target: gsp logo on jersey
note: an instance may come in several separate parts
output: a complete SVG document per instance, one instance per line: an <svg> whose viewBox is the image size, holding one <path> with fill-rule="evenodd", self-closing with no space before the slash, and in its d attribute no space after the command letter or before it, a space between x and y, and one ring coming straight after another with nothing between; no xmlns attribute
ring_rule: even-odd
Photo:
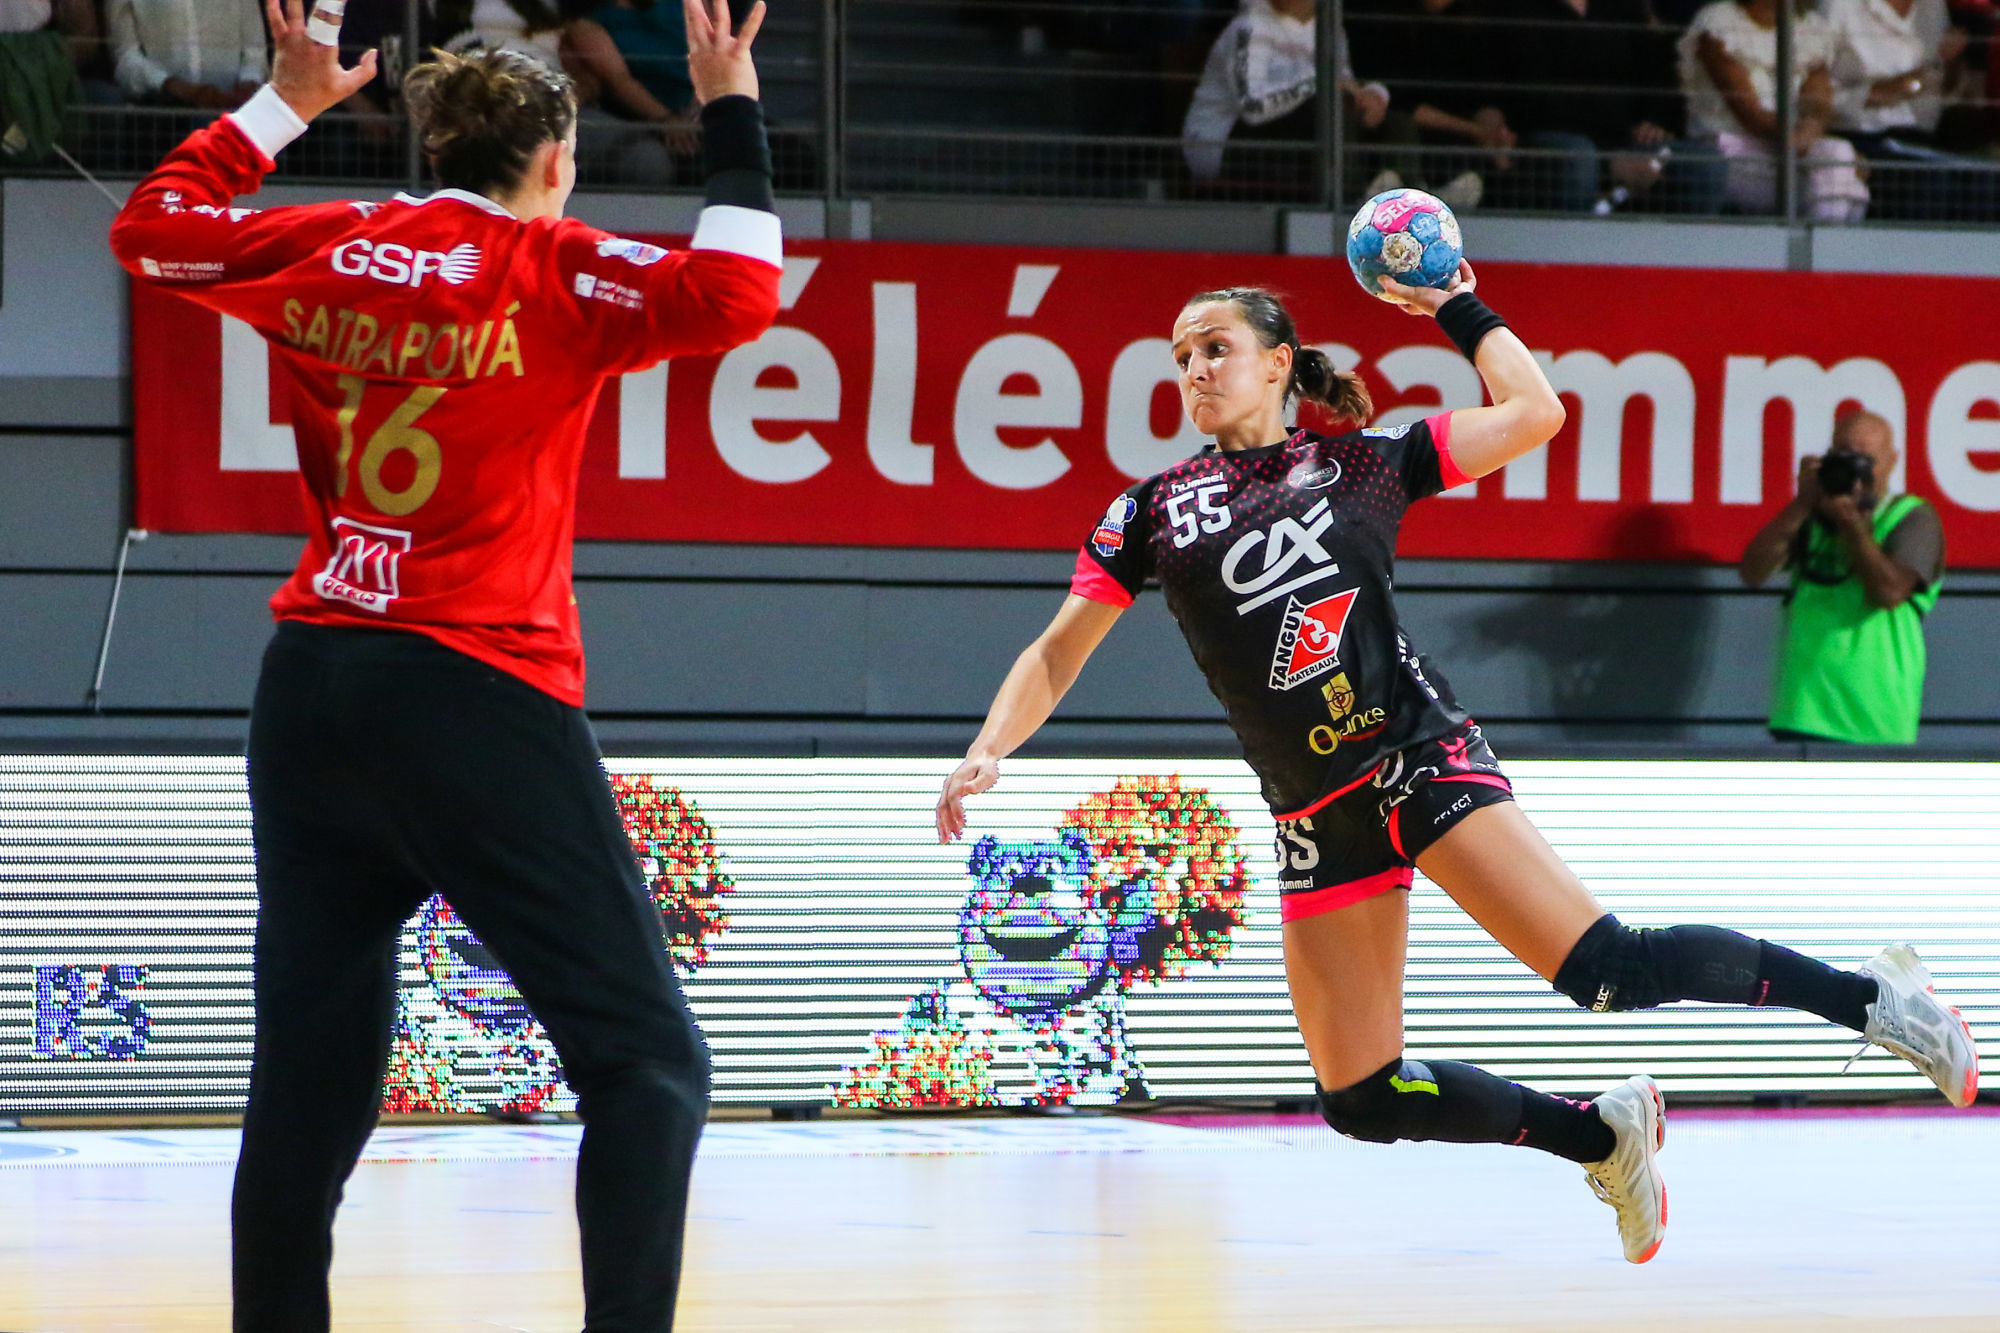
<svg viewBox="0 0 2000 1333"><path fill-rule="evenodd" d="M1290 596L1281 626L1270 679L1271 689L1289 690L1339 667L1338 650L1344 626L1359 590L1351 589L1308 604Z"/></svg>
<svg viewBox="0 0 2000 1333"><path fill-rule="evenodd" d="M314 576L313 590L323 598L348 602L365 610L382 614L399 594L399 558L411 549L412 539L410 532L365 525L343 517L332 521L333 552L326 570Z"/></svg>
<svg viewBox="0 0 2000 1333"><path fill-rule="evenodd" d="M1102 521L1091 536L1091 545L1101 557L1111 558L1121 550L1125 540L1124 535L1127 525L1136 513L1137 505L1132 496L1121 496L1111 503Z"/></svg>
<svg viewBox="0 0 2000 1333"><path fill-rule="evenodd" d="M331 265L336 272L350 276L363 276L395 285L420 286L433 271L450 285L461 285L477 276L483 257L478 247L467 241L446 252L419 250L391 242L376 243L364 237L345 242L330 253Z"/></svg>

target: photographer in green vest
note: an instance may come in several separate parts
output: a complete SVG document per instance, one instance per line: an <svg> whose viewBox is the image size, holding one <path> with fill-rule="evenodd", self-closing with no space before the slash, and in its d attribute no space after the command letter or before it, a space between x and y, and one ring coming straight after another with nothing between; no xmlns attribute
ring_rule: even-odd
<svg viewBox="0 0 2000 1333"><path fill-rule="evenodd" d="M1938 599L1944 568L1944 535L1936 509L1921 498L1888 490L1899 457L1890 424L1874 412L1854 411L1838 419L1828 453L1801 459L1796 496L1753 537L1740 560L1739 573L1746 586L1759 587L1781 568L1790 572L1770 727L1774 739L1912 745L1917 737L1926 660L1922 621Z"/></svg>

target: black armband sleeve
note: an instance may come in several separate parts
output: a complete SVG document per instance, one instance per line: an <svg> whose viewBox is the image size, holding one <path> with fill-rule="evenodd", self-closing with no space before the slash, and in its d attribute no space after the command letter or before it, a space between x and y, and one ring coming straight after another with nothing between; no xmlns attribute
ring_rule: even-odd
<svg viewBox="0 0 2000 1333"><path fill-rule="evenodd" d="M1469 361L1473 361L1479 344L1488 333L1509 326L1472 292L1464 292L1446 301L1437 311L1436 322Z"/></svg>
<svg viewBox="0 0 2000 1333"><path fill-rule="evenodd" d="M703 165L707 204L744 207L775 212L772 190L772 162L761 103L745 95L729 95L704 104L700 114Z"/></svg>

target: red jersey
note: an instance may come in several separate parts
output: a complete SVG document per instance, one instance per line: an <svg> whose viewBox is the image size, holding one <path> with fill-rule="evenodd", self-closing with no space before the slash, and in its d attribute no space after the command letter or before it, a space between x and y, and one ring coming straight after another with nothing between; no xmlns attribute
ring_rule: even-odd
<svg viewBox="0 0 2000 1333"><path fill-rule="evenodd" d="M236 195L256 191L288 133L272 134L276 94L267 90L246 110L195 133L135 190L112 228L112 246L129 273L252 325L293 373L292 413L310 535L297 570L271 601L276 618L415 631L517 676L573 706L583 703L584 663L570 569L575 497L586 426L604 380L675 355L717 352L759 337L776 316L780 262L776 216L747 208L708 207L690 250L672 252L610 235L573 220L521 221L485 197L449 189L421 198L255 209L230 206Z"/></svg>

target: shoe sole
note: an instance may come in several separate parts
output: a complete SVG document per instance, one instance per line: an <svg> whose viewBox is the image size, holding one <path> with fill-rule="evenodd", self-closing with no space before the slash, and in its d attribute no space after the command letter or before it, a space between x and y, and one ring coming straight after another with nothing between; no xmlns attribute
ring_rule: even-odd
<svg viewBox="0 0 2000 1333"><path fill-rule="evenodd" d="M1654 1173L1660 1184L1660 1216L1659 1221L1660 1235L1651 1246L1635 1258L1630 1258L1630 1263L1641 1264L1650 1261L1659 1251L1664 1241L1664 1233L1668 1220L1668 1196L1663 1177L1655 1164ZM1663 1098L1657 1086L1649 1080L1647 1090L1653 1104L1656 1130L1655 1154L1663 1148L1665 1138L1666 1118Z"/></svg>

